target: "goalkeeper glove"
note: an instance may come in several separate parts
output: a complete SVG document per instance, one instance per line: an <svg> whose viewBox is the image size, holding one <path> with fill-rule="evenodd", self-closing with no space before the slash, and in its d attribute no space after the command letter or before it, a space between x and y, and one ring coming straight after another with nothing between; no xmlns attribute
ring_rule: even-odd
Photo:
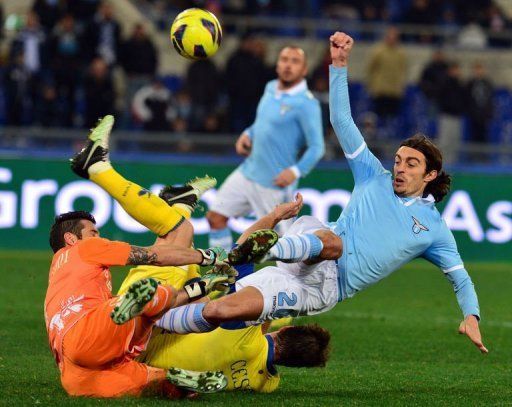
<svg viewBox="0 0 512 407"><path fill-rule="evenodd" d="M204 250L202 249L195 249L200 252L203 258L202 262L198 265L203 266L208 266L213 265L224 264L227 258L227 254L224 249L218 247L215 247Z"/></svg>
<svg viewBox="0 0 512 407"><path fill-rule="evenodd" d="M184 289L189 297L189 301L193 301L203 297L207 295L213 291L220 291L224 292L228 289L228 285L235 282L235 276L221 273L217 274L210 271L210 272L201 277L198 281L185 285Z"/></svg>

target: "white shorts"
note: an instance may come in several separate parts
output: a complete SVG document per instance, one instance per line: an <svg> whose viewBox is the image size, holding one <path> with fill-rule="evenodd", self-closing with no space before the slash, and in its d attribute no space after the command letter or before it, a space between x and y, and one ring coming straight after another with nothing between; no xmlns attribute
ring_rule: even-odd
<svg viewBox="0 0 512 407"><path fill-rule="evenodd" d="M246 178L239 169L230 174L218 190L216 197L209 209L222 215L228 218L235 217L246 216L253 212L258 219L264 216L273 210L275 206L293 199L293 195L295 188L291 186L283 189L276 189L264 187ZM289 220L280 222L277 229L282 235L293 222L293 218Z"/></svg>
<svg viewBox="0 0 512 407"><path fill-rule="evenodd" d="M237 290L250 286L259 290L264 298L264 305L263 310L257 322L292 316L313 315L328 311L334 307L339 299L338 274L336 262L332 260L325 260L313 265L307 265L303 262L295 263L290 263L277 262L276 266L266 267L240 280L236 284ZM302 216L294 222L286 234L310 233L320 229L329 229L322 222L311 216Z"/></svg>
<svg viewBox="0 0 512 407"><path fill-rule="evenodd" d="M236 282L237 291L245 287L254 287L260 291L264 299L264 305L263 310L257 322L261 323L268 320L277 319L290 316L298 316L313 315L329 311L337 304L339 295L337 275L337 267L334 261L328 260L308 267L309 274L296 274L281 267L273 266L266 267Z"/></svg>

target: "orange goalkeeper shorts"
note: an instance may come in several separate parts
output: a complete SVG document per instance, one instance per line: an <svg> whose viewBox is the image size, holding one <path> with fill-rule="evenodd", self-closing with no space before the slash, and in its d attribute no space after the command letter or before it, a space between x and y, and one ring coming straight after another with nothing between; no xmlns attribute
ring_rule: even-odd
<svg viewBox="0 0 512 407"><path fill-rule="evenodd" d="M63 344L61 370L61 383L68 394L76 396L107 397L118 397L128 395L139 395L144 388L151 382L165 378L165 370L153 368L133 360L137 356L144 350L150 336L153 322L146 317L137 317L122 325L117 325L112 322L110 314L117 300L114 298L98 306L75 324L64 336Z"/></svg>

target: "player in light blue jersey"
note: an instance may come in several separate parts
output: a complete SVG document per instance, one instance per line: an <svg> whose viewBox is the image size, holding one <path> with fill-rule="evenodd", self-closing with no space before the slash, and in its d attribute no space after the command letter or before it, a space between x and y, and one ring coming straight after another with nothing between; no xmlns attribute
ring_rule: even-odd
<svg viewBox="0 0 512 407"><path fill-rule="evenodd" d="M302 49L289 46L280 51L276 69L278 78L268 83L258 106L254 123L242 133L236 144L237 153L248 157L225 181L219 190L207 216L211 228L210 241L229 250L232 246L232 236L227 224L229 218L248 215L253 211L258 218L265 215L277 205L291 199L300 177L305 177L314 167L324 154L323 130L320 105L308 89L305 77L307 73L306 57ZM283 233L290 221L280 224L280 231Z"/></svg>
<svg viewBox="0 0 512 407"><path fill-rule="evenodd" d="M459 332L466 335L483 353L489 352L483 344L479 328L480 310L474 286L462 262L453 236L435 206L449 192L450 178L442 169L442 155L438 148L424 136L416 135L402 142L395 155L393 173L387 171L369 149L351 117L348 91L347 72L348 58L354 41L348 35L338 32L331 37L330 98L331 121L354 176L355 185L350 202L335 223L325 225L312 216L303 216L296 220L284 236L262 257L262 251L267 250L272 237L270 232L258 229L273 227L277 222L298 212L302 203L300 194L295 203L282 205L255 223L239 240L240 244L231 251L229 259L232 264L277 260L276 267L266 267L237 281L235 293L203 305L197 316L204 331L226 321L237 320L261 322L285 316L310 315L328 311L336 305L382 279L413 259L423 257L440 268L453 287L464 318L459 327ZM180 325L174 318L173 327ZM169 311L174 314L179 309Z"/></svg>

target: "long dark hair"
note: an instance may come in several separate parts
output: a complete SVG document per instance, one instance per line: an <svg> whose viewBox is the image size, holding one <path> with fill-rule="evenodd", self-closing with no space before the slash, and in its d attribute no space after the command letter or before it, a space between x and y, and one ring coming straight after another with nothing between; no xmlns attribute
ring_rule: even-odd
<svg viewBox="0 0 512 407"><path fill-rule="evenodd" d="M90 221L94 224L96 224L95 219L91 213L84 211L73 211L55 216L54 224L51 227L50 232L49 243L54 253L56 252L65 246L64 235L67 232L71 232L81 238L81 232L84 227L80 220L86 220Z"/></svg>
<svg viewBox="0 0 512 407"><path fill-rule="evenodd" d="M451 184L451 176L442 169L442 154L438 147L427 137L420 133L418 133L413 136L403 141L400 145L415 149L421 152L426 157L426 174L434 170L437 171L437 177L428 183L424 191L426 195L432 194L436 203L441 201L449 192Z"/></svg>

